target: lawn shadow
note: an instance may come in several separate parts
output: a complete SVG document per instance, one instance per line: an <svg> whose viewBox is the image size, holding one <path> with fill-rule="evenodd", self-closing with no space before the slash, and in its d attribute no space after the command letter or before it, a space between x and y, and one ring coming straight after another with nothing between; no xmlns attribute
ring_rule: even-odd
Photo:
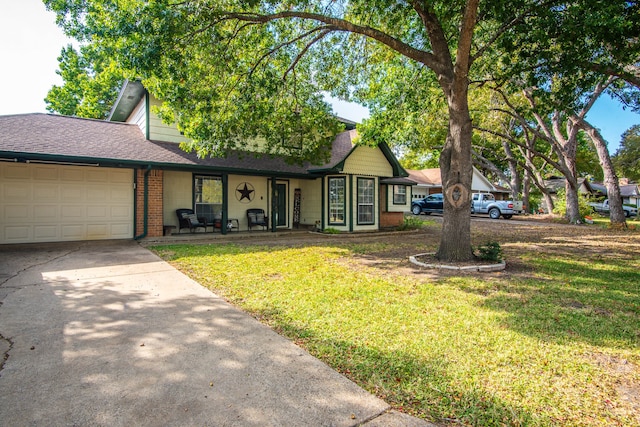
<svg viewBox="0 0 640 427"><path fill-rule="evenodd" d="M453 386L457 381L447 373L449 366L446 357L429 359L403 351L381 351L367 344L327 338L309 328L301 327L286 320L288 316L276 308L265 308L249 313L268 324L279 333L305 349L368 391L383 399L396 409L435 423L448 425L453 424L482 426L503 425L529 425L541 417L519 406L512 405L485 391L480 384L467 384L467 388Z"/></svg>
<svg viewBox="0 0 640 427"><path fill-rule="evenodd" d="M551 342L579 341L598 347L636 349L640 343L640 291L636 267L621 260L601 259L588 259L572 260L563 255L536 254L536 258L521 261L532 274L528 277L500 277L495 275L488 280L470 281L448 281L456 284L461 290L483 295L481 306L492 310L509 313L504 322L507 327L532 337Z"/></svg>

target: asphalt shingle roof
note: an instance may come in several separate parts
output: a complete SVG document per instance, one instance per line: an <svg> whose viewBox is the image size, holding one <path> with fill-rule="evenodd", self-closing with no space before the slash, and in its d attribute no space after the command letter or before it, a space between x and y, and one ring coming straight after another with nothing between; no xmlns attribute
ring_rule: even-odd
<svg viewBox="0 0 640 427"><path fill-rule="evenodd" d="M416 170L412 170L406 169L409 174L409 179L416 181L419 184L434 186L442 186L440 168L432 168L430 169Z"/></svg>
<svg viewBox="0 0 640 427"><path fill-rule="evenodd" d="M309 175L308 169L322 169L331 167L343 160L352 148L353 131L344 132L337 136L330 163L323 166L289 164L283 158L246 152L232 152L223 158L198 158L195 153L187 153L180 149L178 144L146 140L137 125L39 113L18 115L0 116L0 157L16 156L20 154L34 158L45 156L51 156L89 162L118 162L161 165L168 167L216 168L222 170L240 170L266 174L275 172L284 174Z"/></svg>

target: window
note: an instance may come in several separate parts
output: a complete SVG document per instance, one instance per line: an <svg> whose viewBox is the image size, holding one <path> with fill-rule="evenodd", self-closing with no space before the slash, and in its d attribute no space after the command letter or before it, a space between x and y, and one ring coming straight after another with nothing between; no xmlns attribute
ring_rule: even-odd
<svg viewBox="0 0 640 427"><path fill-rule="evenodd" d="M393 204L399 205L403 205L406 204L406 189L407 187L403 185L394 185L393 188Z"/></svg>
<svg viewBox="0 0 640 427"><path fill-rule="evenodd" d="M205 217L208 223L213 223L215 219L221 220L222 216L222 206L223 202L222 189L222 181L221 177L196 175L194 178L194 208L195 212L198 217Z"/></svg>
<svg viewBox="0 0 640 427"><path fill-rule="evenodd" d="M375 180L372 178L358 178L357 185L357 194L358 210L357 217L358 219L357 224L374 224L374 207L375 185Z"/></svg>
<svg viewBox="0 0 640 427"><path fill-rule="evenodd" d="M330 177L328 181L329 193L329 224L345 224L346 198L346 177Z"/></svg>

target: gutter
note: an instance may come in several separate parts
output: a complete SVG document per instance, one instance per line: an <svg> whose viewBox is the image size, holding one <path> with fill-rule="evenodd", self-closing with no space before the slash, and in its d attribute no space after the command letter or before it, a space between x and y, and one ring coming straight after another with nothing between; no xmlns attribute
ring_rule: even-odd
<svg viewBox="0 0 640 427"><path fill-rule="evenodd" d="M36 153L14 152L0 151L0 161L17 162L28 163L26 162L85 166L127 168L132 168L148 166L152 166L157 169L164 170L187 171L206 174L217 173L223 173L243 175L272 177L275 172L280 178L316 179L318 177L307 173L289 172L252 169L233 168L216 165L208 165L171 163L150 161L147 159L132 160L128 159L118 159L63 155Z"/></svg>
<svg viewBox="0 0 640 427"><path fill-rule="evenodd" d="M148 165L146 170L144 174L143 207L143 233L134 237L134 240L138 240L146 237L148 233L148 178L150 173L152 169L152 165ZM137 187L136 190L136 198L134 206L137 206ZM134 219L134 229L137 222L137 215Z"/></svg>

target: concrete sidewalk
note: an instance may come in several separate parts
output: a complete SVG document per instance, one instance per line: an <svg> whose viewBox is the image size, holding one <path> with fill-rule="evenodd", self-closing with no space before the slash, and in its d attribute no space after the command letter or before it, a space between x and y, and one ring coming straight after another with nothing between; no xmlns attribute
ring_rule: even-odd
<svg viewBox="0 0 640 427"><path fill-rule="evenodd" d="M32 246L0 246L0 424L10 426L40 425L171 426L427 426L423 421L390 410L385 402L369 394L298 347L210 292L134 242L86 242Z"/></svg>

